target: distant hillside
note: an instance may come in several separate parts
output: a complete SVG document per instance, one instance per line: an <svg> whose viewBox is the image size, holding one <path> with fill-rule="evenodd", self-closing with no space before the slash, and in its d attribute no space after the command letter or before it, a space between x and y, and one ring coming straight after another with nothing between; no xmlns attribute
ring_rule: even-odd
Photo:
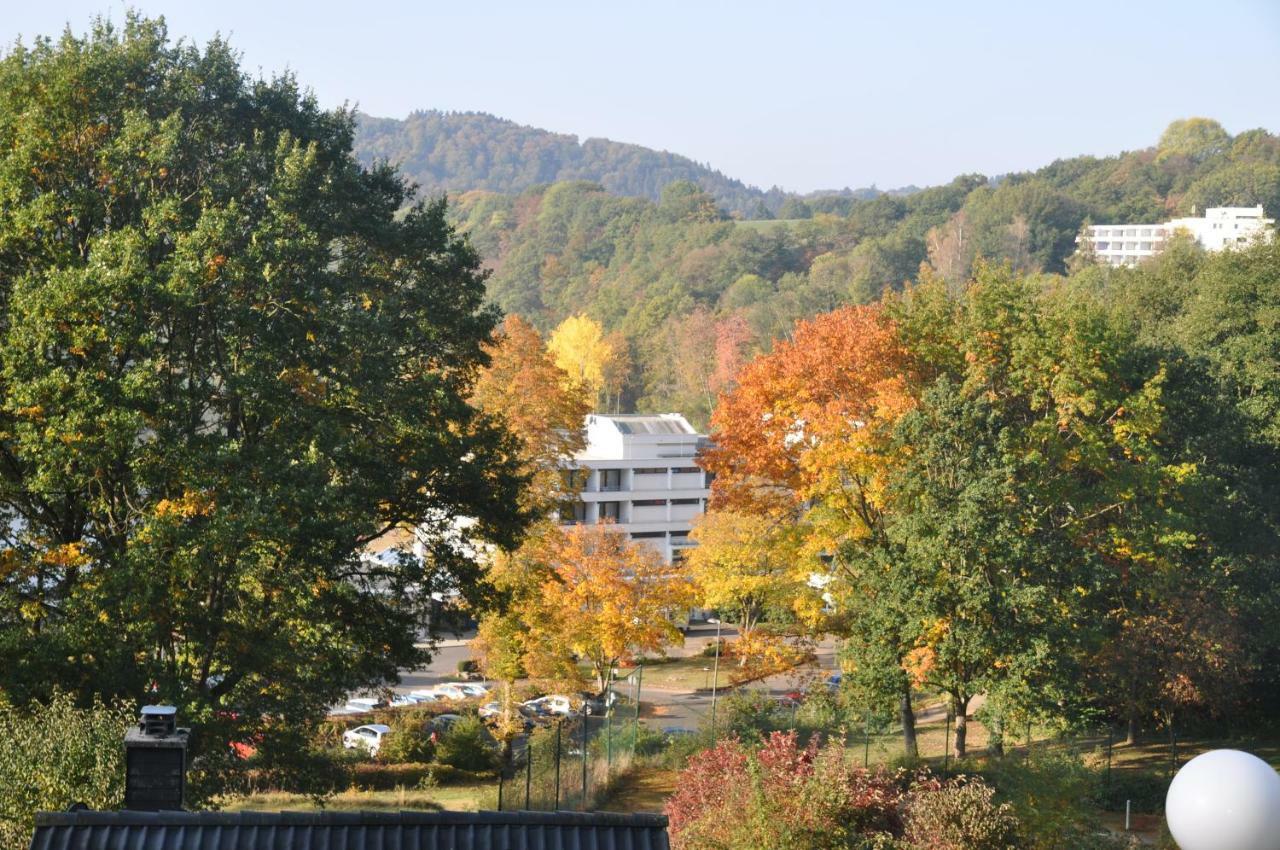
<svg viewBox="0 0 1280 850"><path fill-rule="evenodd" d="M1087 156L1060 160L1035 171L1007 174L997 181L975 174L900 197L885 192L866 200L848 198L846 211L823 212L809 201L809 215L789 215L784 207L773 222L733 221L722 212L711 192L686 181L667 185L658 201L606 192L597 181L563 181L513 194L477 190L455 196L450 213L490 265L489 295L502 309L524 315L546 331L574 312L588 314L625 342L633 366L620 393L622 405L644 410L680 410L704 424L714 399L697 367L711 361L718 337L733 336L751 350L765 349L798 319L845 304L869 301L915 277L923 261L959 287L979 257L1008 263L1021 272L1066 273L1080 227L1087 222L1152 222L1218 205L1264 205L1269 215L1280 211L1280 138L1260 129L1229 136L1215 121L1192 119L1173 123L1154 147L1109 157Z"/></svg>
<svg viewBox="0 0 1280 850"><path fill-rule="evenodd" d="M877 196L877 189L840 190L799 196L778 189L760 190L685 157L663 151L597 138L580 142L576 136L529 127L482 113L453 113L420 110L401 120L360 115L355 144L356 155L366 164L379 158L395 164L428 195L483 190L513 195L537 185L574 180L594 181L613 194L658 200L664 187L679 181L690 181L710 195L722 209L743 218L802 218L816 212L846 214L852 202Z"/></svg>

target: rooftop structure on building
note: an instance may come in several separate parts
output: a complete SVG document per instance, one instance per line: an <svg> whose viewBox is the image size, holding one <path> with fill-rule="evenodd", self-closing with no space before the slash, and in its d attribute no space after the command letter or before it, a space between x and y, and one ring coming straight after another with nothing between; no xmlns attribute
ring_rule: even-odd
<svg viewBox="0 0 1280 850"><path fill-rule="evenodd" d="M658 550L669 564L681 559L685 550L694 545L689 538L692 521L705 510L711 478L697 463L697 454L708 442L706 435L698 433L680 413L658 414L590 414L586 419L586 448L573 459L581 492L577 500L563 511L561 519L564 524L594 523L604 520L615 522L621 532Z"/></svg>
<svg viewBox="0 0 1280 850"><path fill-rule="evenodd" d="M1077 237L1077 244L1088 242L1099 263L1114 266L1131 266L1160 252L1175 232L1184 231L1206 250L1213 251L1242 247L1257 239L1269 239L1274 220L1265 218L1262 205L1254 207L1213 207L1206 209L1204 217L1177 218L1160 224L1106 224L1089 226L1087 234Z"/></svg>

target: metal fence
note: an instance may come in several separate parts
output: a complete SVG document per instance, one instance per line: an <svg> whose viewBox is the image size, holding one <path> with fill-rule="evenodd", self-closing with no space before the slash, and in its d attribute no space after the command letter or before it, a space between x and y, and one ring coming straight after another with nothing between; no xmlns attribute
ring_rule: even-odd
<svg viewBox="0 0 1280 850"><path fill-rule="evenodd" d="M625 675L611 680L601 697L602 709L590 714L585 710L538 727L515 742L511 762L499 774L497 809L505 810L592 810L607 795L612 779L629 766L634 757L639 724L639 710L643 668L639 667Z"/></svg>

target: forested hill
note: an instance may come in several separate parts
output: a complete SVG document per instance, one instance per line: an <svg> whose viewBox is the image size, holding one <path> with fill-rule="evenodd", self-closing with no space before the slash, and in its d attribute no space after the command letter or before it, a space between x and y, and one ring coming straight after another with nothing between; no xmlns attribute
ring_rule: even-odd
<svg viewBox="0 0 1280 850"><path fill-rule="evenodd" d="M916 276L923 261L959 286L979 256L1010 264L1021 272L1065 272L1075 248L1074 239L1084 222L1152 222L1217 205L1264 205L1269 216L1280 212L1280 138L1260 129L1231 136L1213 120L1193 119L1173 123L1154 147L1110 157L1077 157L994 181L979 175L962 176L945 186L851 202L847 214L817 213L803 220L745 221L732 219L713 194L687 181L667 185L659 201L614 195L596 182L571 181L536 187L517 195L478 191L454 196L451 214L493 268L488 294L506 311L522 314L546 332L570 315L584 313L598 321L627 357L609 396L626 408L682 410L701 423L715 401L708 378L721 354L766 349L772 339L788 332L795 320L848 303L866 302Z"/></svg>
<svg viewBox="0 0 1280 850"><path fill-rule="evenodd" d="M658 200L664 187L678 181L691 181L714 198L718 206L743 218L796 217L816 211L846 211L853 200L877 196L876 189L845 190L815 193L803 198L775 188L765 192L680 155L594 137L580 143L576 136L542 130L481 113L452 113L420 110L401 120L360 115L355 144L356 155L366 164L378 158L393 162L428 195L478 190L515 194L537 185L570 180L592 180L613 194Z"/></svg>

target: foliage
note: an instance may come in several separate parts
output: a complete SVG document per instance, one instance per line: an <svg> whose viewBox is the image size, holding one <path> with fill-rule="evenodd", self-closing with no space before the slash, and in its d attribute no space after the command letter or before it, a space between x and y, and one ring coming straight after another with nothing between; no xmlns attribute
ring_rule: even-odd
<svg viewBox="0 0 1280 850"><path fill-rule="evenodd" d="M704 514L695 521L691 536L698 544L685 559L690 576L697 589L700 606L712 609L731 609L737 613L737 628L744 641L752 636L761 618L769 608L787 606L802 607L810 594L803 576L794 569L800 541L799 528L796 524L731 510L716 510Z"/></svg>
<svg viewBox="0 0 1280 850"><path fill-rule="evenodd" d="M457 769L473 771L487 770L493 768L496 756L493 744L493 740L484 724L478 717L469 715L455 722L441 737L436 747L436 760L440 763Z"/></svg>
<svg viewBox="0 0 1280 850"><path fill-rule="evenodd" d="M668 568L654 548L633 542L607 524L567 527L548 526L515 552L499 556L489 570L491 581L512 589L512 602L504 622L482 625L482 650L488 670L507 674L520 667L533 677L574 686L580 685L577 658L587 662L602 691L614 666L637 653L654 652L683 638L674 620L692 601L691 589L686 579Z"/></svg>
<svg viewBox="0 0 1280 850"><path fill-rule="evenodd" d="M1212 131L1189 147L1173 140L1193 121L1174 123L1162 145L1115 156L1066 158L1033 172L1013 173L996 180L965 174L947 185L906 193L872 193L827 206L808 200L814 217L774 222L733 222L705 213L708 202L734 211L714 189L698 201L685 189L679 203L664 209L655 190L647 201L599 184L562 182L549 186L511 188L458 181L456 188L521 192L513 196L478 190L457 196L453 214L495 268L490 291L504 309L524 315L545 332L570 315L586 314L600 322L605 334L620 333L635 364L622 391L622 409L680 409L699 425L706 423L709 333L697 329L730 324L747 335L742 340L747 354L769 349L772 339L785 337L794 322L847 304L866 303L898 289L927 261L957 290L963 287L977 258L1009 262L1017 272L1063 272L1076 250L1075 237L1086 222L1154 222L1215 205L1262 205L1280 210L1280 139L1260 129L1228 138ZM471 161L457 161L463 172Z"/></svg>
<svg viewBox="0 0 1280 850"><path fill-rule="evenodd" d="M398 713L392 718L391 731L379 747L378 760L390 763L427 763L434 759L436 751L436 743L431 739L430 721L425 722L422 714L418 712Z"/></svg>
<svg viewBox="0 0 1280 850"><path fill-rule="evenodd" d="M931 782L926 787L917 786L904 808L904 838L909 845L932 850L1012 850L1023 845L1018 841L1019 823L1011 804L994 802L995 789L980 782L959 778L946 783Z"/></svg>
<svg viewBox="0 0 1280 850"><path fill-rule="evenodd" d="M610 362L615 358L615 351L605 338L600 324L587 316L575 315L567 318L556 327L549 339L548 349L559 369L567 376L566 383L571 390L582 393L594 401L607 389L606 378L610 373Z"/></svg>
<svg viewBox="0 0 1280 850"><path fill-rule="evenodd" d="M484 348L490 363L479 371L472 395L472 404L500 419L520 444L520 465L529 482L522 496L522 506L539 515L545 515L569 496L562 471L562 464L585 446L583 419L590 409L590 396L586 389L572 382L547 349L535 328L517 316L508 316L496 332L494 341Z"/></svg>
<svg viewBox="0 0 1280 850"><path fill-rule="evenodd" d="M988 762L981 775L998 790L998 798L1013 808L1022 824L1023 844L1029 850L1043 850L1064 846L1087 846L1089 837L1099 829L1096 819L1098 798L1102 783L1097 771L1089 768L1077 757L1068 753L1047 751L1037 753L1030 759L996 759Z"/></svg>
<svg viewBox="0 0 1280 850"><path fill-rule="evenodd" d="M131 707L123 703L105 704L98 699L86 708L79 708L71 694L56 691L46 703L33 703L24 709L0 704L0 848L25 848L31 839L35 811L60 811L78 802L99 810L117 808L123 803L125 779L123 735L136 716Z"/></svg>
<svg viewBox="0 0 1280 850"><path fill-rule="evenodd" d="M0 685L19 703L60 688L140 699L152 684L200 734L196 747L212 762L272 721L305 727L345 693L389 680L425 657L414 645L434 592L473 593L473 553L485 541L513 544L525 521L515 506L521 478L511 437L466 402L497 314L487 306L478 254L446 223L444 204L410 204L409 186L389 168L362 169L351 155L353 115L322 110L289 78L251 80L226 42L170 44L163 23L130 15L120 30L98 21L89 34L14 46L0 60L0 426L0 499L6 532L0 544ZM399 526L420 528L426 558L363 559L364 544Z"/></svg>
<svg viewBox="0 0 1280 850"><path fill-rule="evenodd" d="M746 747L735 739L727 739L691 758L667 804L672 847L681 850L715 847L725 850L752 850L763 847L797 850L856 847L858 840L877 833L891 834L900 830L898 809L902 793L893 778L850 767L839 745L798 747L794 734L773 733L758 749Z"/></svg>

